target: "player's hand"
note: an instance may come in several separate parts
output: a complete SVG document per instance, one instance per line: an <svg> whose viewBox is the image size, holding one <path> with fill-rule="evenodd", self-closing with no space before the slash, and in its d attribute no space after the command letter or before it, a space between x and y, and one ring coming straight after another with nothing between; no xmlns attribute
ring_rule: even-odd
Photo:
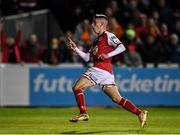
<svg viewBox="0 0 180 135"><path fill-rule="evenodd" d="M69 37L67 37L67 42L68 40L67 44L68 48L72 49L74 52L76 47L77 47L74 41Z"/></svg>
<svg viewBox="0 0 180 135"><path fill-rule="evenodd" d="M102 54L97 58L103 61L108 58L110 57L106 54Z"/></svg>

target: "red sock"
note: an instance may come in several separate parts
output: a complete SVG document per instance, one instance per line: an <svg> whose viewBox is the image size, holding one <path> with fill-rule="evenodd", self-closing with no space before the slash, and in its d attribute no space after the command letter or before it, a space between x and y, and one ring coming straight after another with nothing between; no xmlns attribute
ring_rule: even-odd
<svg viewBox="0 0 180 135"><path fill-rule="evenodd" d="M128 100L124 98L122 98L119 103L119 105L120 105L125 109L128 111L132 112L132 113L137 115L138 116L142 111L139 109L132 103Z"/></svg>
<svg viewBox="0 0 180 135"><path fill-rule="evenodd" d="M74 96L75 94L77 104L79 108L81 114L84 113L86 113L85 100L83 92L81 89L76 89L78 90L74 90Z"/></svg>

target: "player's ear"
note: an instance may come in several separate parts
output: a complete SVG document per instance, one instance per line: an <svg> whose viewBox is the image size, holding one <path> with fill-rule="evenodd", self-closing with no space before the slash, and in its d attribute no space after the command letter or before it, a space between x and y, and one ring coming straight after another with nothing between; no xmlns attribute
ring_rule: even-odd
<svg viewBox="0 0 180 135"><path fill-rule="evenodd" d="M107 21L105 19L101 19L101 26L106 26L107 25Z"/></svg>
<svg viewBox="0 0 180 135"><path fill-rule="evenodd" d="M100 26L106 25L103 23L105 22L101 20L100 22Z"/></svg>

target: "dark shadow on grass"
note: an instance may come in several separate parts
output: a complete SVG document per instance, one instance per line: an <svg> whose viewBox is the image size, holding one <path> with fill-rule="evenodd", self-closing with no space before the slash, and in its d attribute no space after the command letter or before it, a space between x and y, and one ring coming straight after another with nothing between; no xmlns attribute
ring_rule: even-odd
<svg viewBox="0 0 180 135"><path fill-rule="evenodd" d="M139 133L137 134L141 133L139 134L144 133L145 133L145 130L143 129L138 129L136 130L127 130L128 133Z"/></svg>
<svg viewBox="0 0 180 135"><path fill-rule="evenodd" d="M70 131L66 132L61 132L57 134L77 134L77 131Z"/></svg>
<svg viewBox="0 0 180 135"><path fill-rule="evenodd" d="M82 131L74 131L76 130L65 132L61 132L58 134L116 134L120 133L118 134L127 133L140 134L145 132L145 130L141 129L136 129L138 130L131 129L133 130L129 129L131 130L120 130L108 131L110 130L106 131L106 130L92 131L82 132L84 131L80 132Z"/></svg>
<svg viewBox="0 0 180 135"><path fill-rule="evenodd" d="M77 131L79 132L74 131L71 131L67 132L62 132L58 134L92 134L103 133L101 134L105 133L107 133L103 131L101 132L97 131L87 132L81 132Z"/></svg>

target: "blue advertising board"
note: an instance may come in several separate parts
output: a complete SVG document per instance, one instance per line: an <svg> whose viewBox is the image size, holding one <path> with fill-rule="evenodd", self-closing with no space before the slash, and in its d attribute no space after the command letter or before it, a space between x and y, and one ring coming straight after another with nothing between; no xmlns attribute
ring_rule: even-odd
<svg viewBox="0 0 180 135"><path fill-rule="evenodd" d="M151 68L147 69L139 68L114 68L114 72L117 85L122 96L132 101L137 105L144 105L157 106L161 105L168 106L180 106L180 69L161 69ZM30 68L29 75L29 81L30 101L30 105L35 106L72 106L76 105L75 99L72 91L72 87L76 81L86 69L84 68ZM86 104L92 106L112 106L116 105L110 100L110 98L105 95L99 86L95 86L85 91L86 100Z"/></svg>

